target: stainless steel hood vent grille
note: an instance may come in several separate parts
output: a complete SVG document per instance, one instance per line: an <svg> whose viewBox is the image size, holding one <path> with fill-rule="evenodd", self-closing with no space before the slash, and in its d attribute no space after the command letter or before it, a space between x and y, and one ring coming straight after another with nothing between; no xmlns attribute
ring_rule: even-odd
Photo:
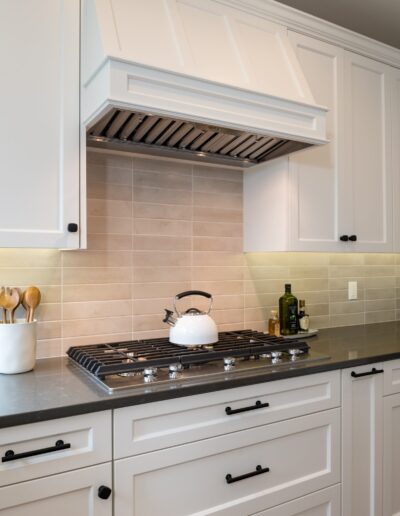
<svg viewBox="0 0 400 516"><path fill-rule="evenodd" d="M251 166L301 149L310 146L310 144L270 136L238 131L199 123L169 118L152 114L141 113L118 109L114 108L103 116L95 125L88 130L87 141L89 146L106 148L118 150L213 163L237 166L242 168Z"/></svg>

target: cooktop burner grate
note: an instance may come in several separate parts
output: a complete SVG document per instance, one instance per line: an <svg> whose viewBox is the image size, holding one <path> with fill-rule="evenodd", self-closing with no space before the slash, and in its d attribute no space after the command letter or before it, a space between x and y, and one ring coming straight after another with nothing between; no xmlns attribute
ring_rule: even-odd
<svg viewBox="0 0 400 516"><path fill-rule="evenodd" d="M170 343L166 338L153 339L94 345L71 347L67 353L69 357L93 375L100 378L110 375L118 375L143 371L146 367L154 367L159 368L168 367L172 364L180 364L184 367L204 364L229 357L246 359L255 358L273 352L279 352L288 353L290 349L295 349L304 354L308 354L309 348L307 343L296 340L287 341L280 337L270 336L260 332L249 330L219 333L219 340L216 344L194 348L187 348Z"/></svg>

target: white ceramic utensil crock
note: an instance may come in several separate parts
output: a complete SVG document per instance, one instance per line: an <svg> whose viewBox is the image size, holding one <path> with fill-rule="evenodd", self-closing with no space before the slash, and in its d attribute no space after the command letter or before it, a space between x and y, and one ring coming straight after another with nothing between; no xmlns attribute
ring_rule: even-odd
<svg viewBox="0 0 400 516"><path fill-rule="evenodd" d="M36 321L29 323L22 319L17 319L14 324L0 324L0 373L5 374L13 374L26 372L34 369L36 358L36 345L37 341L36 332Z"/></svg>
<svg viewBox="0 0 400 516"><path fill-rule="evenodd" d="M213 299L211 294L201 291L194 290L183 292L175 296L174 301L174 309L177 317L173 317L174 312L165 308L166 315L163 321L170 325L169 340L172 343L188 347L200 346L214 343L218 341L218 334L217 327L213 319L209 315L212 307ZM185 312L181 313L176 306L177 301L185 297L195 295L206 297L210 300L209 307L207 312L203 312L196 308L191 308Z"/></svg>

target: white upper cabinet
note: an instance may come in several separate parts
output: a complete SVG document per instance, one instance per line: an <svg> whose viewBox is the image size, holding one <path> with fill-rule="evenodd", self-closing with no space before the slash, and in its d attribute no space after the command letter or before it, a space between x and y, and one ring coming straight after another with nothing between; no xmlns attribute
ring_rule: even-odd
<svg viewBox="0 0 400 516"><path fill-rule="evenodd" d="M391 109L391 97L397 99L397 114L400 109L400 73L394 79L395 71L389 66L306 36L291 33L290 38L316 102L328 106L327 133L330 143L324 146L305 150L286 158L252 168L245 172L244 197L245 251L266 251L391 252L393 248L393 171L395 162L399 170L400 154L392 155L392 129L400 135L399 118Z"/></svg>
<svg viewBox="0 0 400 516"><path fill-rule="evenodd" d="M79 248L79 232L68 232L68 223L79 224L80 141L79 116L79 48L80 0L0 0L0 60L1 64L0 107L2 122L0 126L0 166L1 174L0 233L0 247Z"/></svg>
<svg viewBox="0 0 400 516"><path fill-rule="evenodd" d="M291 32L290 37L303 70L317 102L328 107L327 124L327 138L330 143L289 157L289 179L292 187L289 192L290 198L290 232L289 237L290 247L298 251L333 251L337 249L340 228L345 224L343 210L338 193L345 184L344 164L340 151L343 145L344 51L337 47Z"/></svg>
<svg viewBox="0 0 400 516"><path fill-rule="evenodd" d="M391 69L392 78L391 85L392 86L391 97L392 129L392 160L393 182L393 190L394 194L393 198L394 230L394 252L400 252L400 143L400 69Z"/></svg>
<svg viewBox="0 0 400 516"><path fill-rule="evenodd" d="M357 235L357 241L349 245L356 251L393 251L392 180L391 153L391 116L390 112L391 68L381 63L346 51L345 61L346 73L345 106L346 118L344 155L347 180L345 189L340 193L346 200L345 204L348 229L343 226L343 232L349 235L351 233Z"/></svg>

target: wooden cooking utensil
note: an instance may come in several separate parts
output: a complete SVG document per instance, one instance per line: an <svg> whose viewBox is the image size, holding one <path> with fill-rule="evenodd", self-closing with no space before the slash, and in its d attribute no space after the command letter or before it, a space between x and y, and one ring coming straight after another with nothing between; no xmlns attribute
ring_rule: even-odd
<svg viewBox="0 0 400 516"><path fill-rule="evenodd" d="M5 312L10 311L10 323L14 322L13 314L20 303L20 295L19 290L6 287L3 296L3 300L2 307ZM6 314L6 323L8 322Z"/></svg>
<svg viewBox="0 0 400 516"><path fill-rule="evenodd" d="M15 287L11 289L11 292L9 296L10 306L11 307L7 309L10 311L10 323L15 323L15 312L19 305L21 304L22 294L21 290Z"/></svg>
<svg viewBox="0 0 400 516"><path fill-rule="evenodd" d="M7 323L6 312L4 305L5 299L4 301L5 291L5 287L1 287L0 290L0 308L2 308L2 322L3 324Z"/></svg>
<svg viewBox="0 0 400 516"><path fill-rule="evenodd" d="M36 287L29 287L23 294L22 299L22 303L24 307L27 312L27 316L26 321L29 322L33 322L34 312L40 303L41 299L41 295L40 290Z"/></svg>

